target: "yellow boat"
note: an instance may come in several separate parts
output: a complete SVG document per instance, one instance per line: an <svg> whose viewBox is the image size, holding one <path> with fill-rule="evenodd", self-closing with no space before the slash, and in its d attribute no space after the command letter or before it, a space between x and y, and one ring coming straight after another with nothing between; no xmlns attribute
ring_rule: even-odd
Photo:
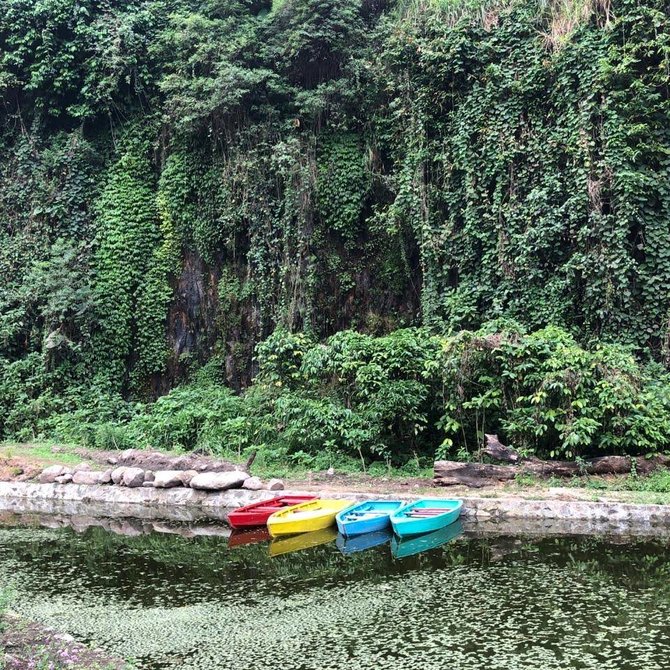
<svg viewBox="0 0 670 670"><path fill-rule="evenodd" d="M337 538L338 534L336 527L332 526L327 528L315 531L289 536L282 536L281 538L273 539L269 547L269 555L274 556L303 550L331 542Z"/></svg>
<svg viewBox="0 0 670 670"><path fill-rule="evenodd" d="M270 534L274 537L281 535L289 535L319 530L333 525L335 521L335 515L340 511L353 504L352 500L326 499L318 499L287 507L271 515L268 519L267 524Z"/></svg>

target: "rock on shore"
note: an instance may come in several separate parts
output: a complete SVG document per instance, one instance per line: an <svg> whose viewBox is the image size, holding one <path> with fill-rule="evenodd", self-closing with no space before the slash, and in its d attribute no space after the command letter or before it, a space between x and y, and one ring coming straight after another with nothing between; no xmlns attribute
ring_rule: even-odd
<svg viewBox="0 0 670 670"><path fill-rule="evenodd" d="M200 473L193 477L190 482L190 487L195 489L204 490L211 490L215 491L241 487L249 477L248 473L241 471L234 471L230 472L210 473Z"/></svg>
<svg viewBox="0 0 670 670"><path fill-rule="evenodd" d="M259 477L251 476L246 472L239 470L220 472L199 472L195 470L170 469L153 471L137 467L120 466L102 471L92 470L85 464L71 468L59 465L50 466L44 469L39 478L40 483L45 484L55 483L59 484L96 485L111 484L131 488L154 488L163 489L179 487L188 487L203 491L223 491L236 488L243 488L254 491L266 489L273 491L284 490L284 483L278 479L271 479L265 484Z"/></svg>

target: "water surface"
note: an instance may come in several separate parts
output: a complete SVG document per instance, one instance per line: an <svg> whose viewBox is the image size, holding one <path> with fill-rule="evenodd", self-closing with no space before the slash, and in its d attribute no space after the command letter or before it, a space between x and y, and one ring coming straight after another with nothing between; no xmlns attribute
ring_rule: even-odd
<svg viewBox="0 0 670 670"><path fill-rule="evenodd" d="M267 543L228 548L227 538L215 535L187 537L157 532L128 537L93 528L76 533L71 527L48 529L34 525L0 526L0 582L12 583L16 592L15 611L135 661L141 669L363 670L367 669L440 670L668 670L670 661L670 565L667 541L642 541L622 544L595 538L529 538L509 536L474 539L462 536L440 547L403 559L394 559L388 544L344 556L334 542L271 557Z"/></svg>

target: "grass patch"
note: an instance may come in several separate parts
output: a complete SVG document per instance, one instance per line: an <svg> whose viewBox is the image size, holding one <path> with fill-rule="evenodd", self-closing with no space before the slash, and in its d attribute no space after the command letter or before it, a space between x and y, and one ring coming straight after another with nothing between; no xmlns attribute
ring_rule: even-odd
<svg viewBox="0 0 670 670"><path fill-rule="evenodd" d="M10 460L16 458L23 458L41 464L55 464L72 465L82 462L82 457L74 453L77 448L75 445L65 445L54 443L26 443L4 442L0 444L0 458Z"/></svg>

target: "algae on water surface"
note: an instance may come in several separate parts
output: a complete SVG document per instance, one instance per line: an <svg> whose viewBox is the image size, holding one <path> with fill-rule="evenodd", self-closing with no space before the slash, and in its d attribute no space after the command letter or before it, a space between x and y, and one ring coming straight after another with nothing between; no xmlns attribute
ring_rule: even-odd
<svg viewBox="0 0 670 670"><path fill-rule="evenodd" d="M271 559L264 543L230 550L222 538L189 539L159 535L123 539L96 530L77 535L70 531L15 528L0 531L0 579L12 578L17 592L16 607L21 613L135 661L140 669L275 669L305 670L382 668L472 670L566 670L664 670L670 647L670 590L667 585L670 565L662 544L614 545L591 539L533 540L498 538L485 541L463 539L406 560L393 560L387 546L351 556L342 556L333 544Z"/></svg>

